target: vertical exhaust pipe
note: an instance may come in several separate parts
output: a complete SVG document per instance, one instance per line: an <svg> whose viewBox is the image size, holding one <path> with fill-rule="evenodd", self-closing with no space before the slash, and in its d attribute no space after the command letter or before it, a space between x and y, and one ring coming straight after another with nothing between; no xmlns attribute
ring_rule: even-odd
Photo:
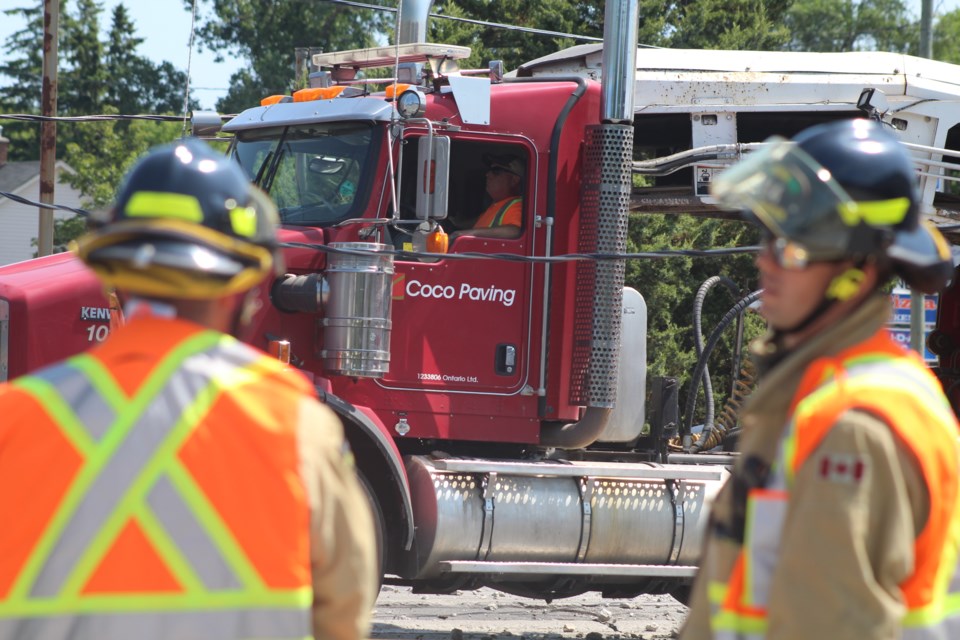
<svg viewBox="0 0 960 640"><path fill-rule="evenodd" d="M605 7L604 42L602 56L601 80L602 84L601 103L601 123L632 124L634 116L634 93L638 29L638 0L609 0Z"/></svg>
<svg viewBox="0 0 960 640"><path fill-rule="evenodd" d="M600 123L586 130L579 252L584 253L625 253L628 217L632 184L633 123L638 21L638 0L608 0L605 10ZM577 318L589 316L592 326L589 362L586 373L585 412L577 423L544 425L541 434L541 445L565 449L575 449L589 446L603 434L616 401L625 264L621 261L600 261L589 265L578 263L577 289L593 293L582 307L578 297Z"/></svg>
<svg viewBox="0 0 960 640"><path fill-rule="evenodd" d="M430 10L432 6L432 0L402 0L400 7L401 12L398 39L399 44L421 43L426 42L427 26Z"/></svg>

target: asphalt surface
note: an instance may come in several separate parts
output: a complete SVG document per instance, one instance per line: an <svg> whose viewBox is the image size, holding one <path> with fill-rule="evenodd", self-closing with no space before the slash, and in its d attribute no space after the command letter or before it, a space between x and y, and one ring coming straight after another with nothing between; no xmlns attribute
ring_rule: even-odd
<svg viewBox="0 0 960 640"><path fill-rule="evenodd" d="M484 640L509 639L552 640L569 639L600 640L619 638L654 640L674 638L686 614L686 608L668 595L642 596L631 599L603 599L597 592L550 602L518 597L487 589L464 591L451 595L415 594L408 588L385 585L382 589L375 608L371 638L385 640Z"/></svg>

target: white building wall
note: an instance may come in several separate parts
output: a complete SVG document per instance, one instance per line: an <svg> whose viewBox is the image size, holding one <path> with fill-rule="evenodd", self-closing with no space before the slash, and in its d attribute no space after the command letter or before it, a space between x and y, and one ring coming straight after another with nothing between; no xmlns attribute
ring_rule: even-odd
<svg viewBox="0 0 960 640"><path fill-rule="evenodd" d="M38 207L28 206L0 196L0 266L31 259L37 249L30 242L38 236L39 220ZM57 166L57 180L54 196L54 204L81 208L81 194L68 185L59 181L60 175L66 165L58 161ZM14 194L33 201L39 201L39 174L13 191ZM56 210L53 215L57 219L65 219L73 217L73 212Z"/></svg>

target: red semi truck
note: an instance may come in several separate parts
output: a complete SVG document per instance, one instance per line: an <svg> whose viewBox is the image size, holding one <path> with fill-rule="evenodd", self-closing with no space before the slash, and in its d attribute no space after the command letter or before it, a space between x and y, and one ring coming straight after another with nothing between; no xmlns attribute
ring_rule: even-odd
<svg viewBox="0 0 960 640"><path fill-rule="evenodd" d="M726 476L730 454L691 448L691 439L676 429L674 386L646 380L646 308L641 293L624 287L624 261L557 259L568 254L624 253L629 211L717 214L707 191L712 175L773 134L788 136L816 122L871 113L891 124L915 153L927 214L948 225L960 206L952 188L960 145L960 68L895 54L816 54L637 49L635 1L609 4L604 46L580 46L525 64L506 78L496 63L481 74L457 67L465 48L423 43L429 2L404 2L401 46L314 55L311 88L249 108L222 126L233 137L229 152L278 204L283 224L280 234L288 274L264 291L264 311L249 340L258 347L286 352L343 422L376 517L384 574L424 591L441 592L484 585L546 599L597 589L610 596L684 591L695 570L708 504ZM0 378L12 378L105 339L118 312L93 278L72 255L57 255L0 268ZM443 249L438 229L464 228L485 208L484 159L490 155L518 157L524 165L521 229L518 238L487 238L463 234ZM960 294L949 293L941 300L942 344L960 343ZM374 67L394 67L395 81L363 82L361 71ZM664 444L670 437L687 450L671 453ZM634 174L645 174L647 187L633 188Z"/></svg>

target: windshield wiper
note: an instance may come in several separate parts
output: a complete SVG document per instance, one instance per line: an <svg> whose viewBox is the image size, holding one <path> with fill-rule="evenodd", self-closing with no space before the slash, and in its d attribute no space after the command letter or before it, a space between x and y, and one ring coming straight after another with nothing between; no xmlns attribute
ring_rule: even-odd
<svg viewBox="0 0 960 640"><path fill-rule="evenodd" d="M258 172L255 182L264 192L269 193L280 159L283 154L283 146L289 131L291 127L286 127L279 138L274 152L266 159ZM266 174L263 173L266 166Z"/></svg>
<svg viewBox="0 0 960 640"><path fill-rule="evenodd" d="M266 157L262 163L256 175L253 180L253 183L259 186L263 175L266 169L271 163L274 153L273 151L269 151Z"/></svg>

